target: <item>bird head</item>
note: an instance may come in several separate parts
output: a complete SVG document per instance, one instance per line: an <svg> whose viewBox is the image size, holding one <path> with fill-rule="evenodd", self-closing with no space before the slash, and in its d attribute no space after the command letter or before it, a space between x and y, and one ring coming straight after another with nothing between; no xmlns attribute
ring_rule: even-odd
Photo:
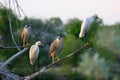
<svg viewBox="0 0 120 80"><path fill-rule="evenodd" d="M40 41L36 41L35 45L41 46L44 47L44 46Z"/></svg>
<svg viewBox="0 0 120 80"><path fill-rule="evenodd" d="M93 15L94 19L99 19L98 15L94 14L96 15Z"/></svg>
<svg viewBox="0 0 120 80"><path fill-rule="evenodd" d="M99 16L98 18L98 15L95 14L93 17L95 17L93 18L99 22L102 22L102 20Z"/></svg>
<svg viewBox="0 0 120 80"><path fill-rule="evenodd" d="M99 20L101 20L100 16L99 18L98 15L94 14L96 15L93 15L94 19Z"/></svg>
<svg viewBox="0 0 120 80"><path fill-rule="evenodd" d="M59 36L55 39L58 41L62 40L62 38L63 37Z"/></svg>
<svg viewBox="0 0 120 80"><path fill-rule="evenodd" d="M41 45L41 42L40 41L36 41L35 45L39 45L37 46Z"/></svg>
<svg viewBox="0 0 120 80"><path fill-rule="evenodd" d="M25 24L25 28L31 28L31 24L27 24L26 26Z"/></svg>
<svg viewBox="0 0 120 80"><path fill-rule="evenodd" d="M56 37L59 39L62 39L62 37L60 36Z"/></svg>

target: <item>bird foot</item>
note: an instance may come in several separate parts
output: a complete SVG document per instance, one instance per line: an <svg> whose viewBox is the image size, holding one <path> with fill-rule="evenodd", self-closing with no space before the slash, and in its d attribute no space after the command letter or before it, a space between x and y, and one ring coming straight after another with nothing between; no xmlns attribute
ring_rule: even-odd
<svg viewBox="0 0 120 80"><path fill-rule="evenodd" d="M56 58L57 56L57 61L61 60L60 59L57 55Z"/></svg>
<svg viewBox="0 0 120 80"><path fill-rule="evenodd" d="M87 42L83 45L87 48L88 48L90 44Z"/></svg>
<svg viewBox="0 0 120 80"><path fill-rule="evenodd" d="M52 64L54 63L56 62L52 62Z"/></svg>
<svg viewBox="0 0 120 80"><path fill-rule="evenodd" d="M61 60L60 59L59 57L57 61Z"/></svg>

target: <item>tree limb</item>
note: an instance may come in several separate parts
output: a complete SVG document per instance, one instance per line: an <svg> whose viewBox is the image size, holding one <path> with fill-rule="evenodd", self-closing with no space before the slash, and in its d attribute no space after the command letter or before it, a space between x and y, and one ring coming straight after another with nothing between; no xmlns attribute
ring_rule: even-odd
<svg viewBox="0 0 120 80"><path fill-rule="evenodd" d="M6 70L2 69L0 69L0 80L20 80L22 78L20 77L19 76L12 73Z"/></svg>
<svg viewBox="0 0 120 80"><path fill-rule="evenodd" d="M48 69L56 64L57 64L72 56L73 55L74 55L79 51L89 46L89 44L87 42L86 44L73 52L63 58L59 60L54 63L48 65L44 67L40 70L28 76L22 78L25 80L29 80L47 71L47 69Z"/></svg>
<svg viewBox="0 0 120 80"><path fill-rule="evenodd" d="M24 49L20 51L11 57L3 63L0 67L0 69L3 68L8 64L14 59L28 50L28 48L24 48Z"/></svg>
<svg viewBox="0 0 120 80"><path fill-rule="evenodd" d="M6 49L17 48L16 46L0 46L0 49ZM23 46L18 46L21 48L23 48Z"/></svg>

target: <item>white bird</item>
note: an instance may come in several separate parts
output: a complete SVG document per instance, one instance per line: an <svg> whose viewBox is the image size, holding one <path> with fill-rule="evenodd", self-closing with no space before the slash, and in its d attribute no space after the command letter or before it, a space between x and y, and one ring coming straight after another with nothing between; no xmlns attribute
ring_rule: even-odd
<svg viewBox="0 0 120 80"><path fill-rule="evenodd" d="M35 44L30 47L29 54L30 64L33 65L37 59L39 54L39 46L42 45L40 41L37 41Z"/></svg>
<svg viewBox="0 0 120 80"><path fill-rule="evenodd" d="M62 38L59 36L51 43L49 53L49 57L52 58L52 63L54 63L54 57L56 56L59 61L59 59L57 55L61 53L63 46Z"/></svg>
<svg viewBox="0 0 120 80"><path fill-rule="evenodd" d="M97 15L95 15L91 17L86 17L83 21L81 27L79 35L79 38L83 38L83 36L86 43L86 39L85 39L87 31L88 31L91 25L94 21L95 19L99 19Z"/></svg>
<svg viewBox="0 0 120 80"><path fill-rule="evenodd" d="M23 47L27 47L28 46L28 42L30 38L32 32L31 27L31 25L29 23L27 26L26 24L22 31L21 36L22 41L23 43Z"/></svg>

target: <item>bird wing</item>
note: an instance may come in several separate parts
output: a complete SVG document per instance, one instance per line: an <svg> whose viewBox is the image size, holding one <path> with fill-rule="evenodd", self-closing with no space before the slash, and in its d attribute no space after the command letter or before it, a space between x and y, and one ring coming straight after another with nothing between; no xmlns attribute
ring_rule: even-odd
<svg viewBox="0 0 120 80"><path fill-rule="evenodd" d="M86 18L83 22L81 28L82 31L85 31L83 30L87 31L89 24L88 18Z"/></svg>
<svg viewBox="0 0 120 80"><path fill-rule="evenodd" d="M21 34L21 38L23 42L24 32L24 27Z"/></svg>
<svg viewBox="0 0 120 80"><path fill-rule="evenodd" d="M89 28L90 24L89 26L89 22L88 18L85 18L82 23L80 30L79 38L80 36L80 38L83 37Z"/></svg>
<svg viewBox="0 0 120 80"><path fill-rule="evenodd" d="M49 56L56 48L55 43L56 45L56 41L52 42L52 44L50 45Z"/></svg>
<svg viewBox="0 0 120 80"><path fill-rule="evenodd" d="M30 59L33 58L37 59L39 52L39 47L35 45L32 45L30 49L29 56Z"/></svg>
<svg viewBox="0 0 120 80"><path fill-rule="evenodd" d="M28 43L31 37L32 31L32 30L31 29L27 32L29 32L28 35Z"/></svg>
<svg viewBox="0 0 120 80"><path fill-rule="evenodd" d="M60 48L59 52L60 54L63 48L63 43L61 39L60 44Z"/></svg>

